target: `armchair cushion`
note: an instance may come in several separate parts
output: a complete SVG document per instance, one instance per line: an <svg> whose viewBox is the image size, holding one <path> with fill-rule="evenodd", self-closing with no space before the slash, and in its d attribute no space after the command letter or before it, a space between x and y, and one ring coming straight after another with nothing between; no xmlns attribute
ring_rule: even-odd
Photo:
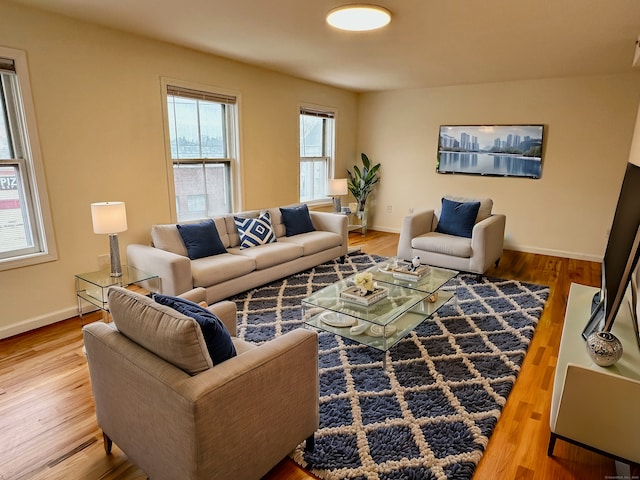
<svg viewBox="0 0 640 480"><path fill-rule="evenodd" d="M199 223L181 225L177 225L178 231L183 241L189 257L191 260L226 253L226 249L222 243L215 225L213 219L209 219Z"/></svg>
<svg viewBox="0 0 640 480"><path fill-rule="evenodd" d="M240 237L240 248L243 249L259 245L276 242L276 236L271 221L269 212L264 212L257 218L234 217L234 221Z"/></svg>
<svg viewBox="0 0 640 480"><path fill-rule="evenodd" d="M281 207L280 209L287 236L293 236L299 234L315 231L315 227L313 225L308 208L306 204L293 207Z"/></svg>
<svg viewBox="0 0 640 480"><path fill-rule="evenodd" d="M457 202L446 198L442 198L442 207L438 223L436 228L436 232L451 235L469 238L472 238L472 232L480 206L480 202Z"/></svg>
<svg viewBox="0 0 640 480"><path fill-rule="evenodd" d="M179 313L172 309L157 303L152 299L121 287L110 287L108 294L108 298L110 310L115 326L121 334L178 368L191 375L195 375L208 369L213 366L201 329L195 320Z"/></svg>
<svg viewBox="0 0 640 480"><path fill-rule="evenodd" d="M233 357L237 354L229 332L219 318L211 311L193 302L182 298L156 294L153 299L158 303L171 308L182 314L194 319L200 326L208 352L211 358L213 365L219 364Z"/></svg>

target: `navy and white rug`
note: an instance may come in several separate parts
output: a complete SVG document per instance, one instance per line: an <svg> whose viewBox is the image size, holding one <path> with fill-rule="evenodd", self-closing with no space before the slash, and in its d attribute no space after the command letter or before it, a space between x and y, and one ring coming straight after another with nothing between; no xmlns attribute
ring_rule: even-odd
<svg viewBox="0 0 640 480"><path fill-rule="evenodd" d="M383 369L382 352L322 331L319 337L320 399L320 423L314 451L308 454L300 446L292 455L295 461L322 479L393 480L470 479L484 451L517 375L549 294L549 287L515 281L461 274L444 286L448 290L455 290L458 297L457 305L448 304L387 352L387 370ZM349 256L344 264L334 261L232 298L238 306L238 336L259 344L301 326L301 300L313 292L384 259L362 253Z"/></svg>

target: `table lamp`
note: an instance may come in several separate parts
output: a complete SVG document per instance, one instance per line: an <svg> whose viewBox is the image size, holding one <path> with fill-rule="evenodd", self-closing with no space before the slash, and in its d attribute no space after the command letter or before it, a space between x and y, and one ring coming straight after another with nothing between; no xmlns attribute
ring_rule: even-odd
<svg viewBox="0 0 640 480"><path fill-rule="evenodd" d="M330 179L328 187L328 196L331 196L333 198L334 212L341 212L341 203L340 196L347 195L348 191L346 178L341 178L337 179Z"/></svg>
<svg viewBox="0 0 640 480"><path fill-rule="evenodd" d="M99 234L109 234L110 250L111 272L111 277L118 277L122 276L118 239L117 233L122 232L127 230L127 223L125 202L101 202L91 204L91 209L94 233Z"/></svg>

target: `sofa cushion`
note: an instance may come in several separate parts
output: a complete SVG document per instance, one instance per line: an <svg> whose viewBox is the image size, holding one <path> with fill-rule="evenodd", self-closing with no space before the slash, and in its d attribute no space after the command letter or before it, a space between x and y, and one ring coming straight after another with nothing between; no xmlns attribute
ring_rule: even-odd
<svg viewBox="0 0 640 480"><path fill-rule="evenodd" d="M255 269L259 270L268 268L285 263L289 261L294 260L303 256L303 247L299 245L282 241L277 241L279 242L267 245L258 246L248 249L233 248L229 249L229 253L250 258L255 262Z"/></svg>
<svg viewBox="0 0 640 480"><path fill-rule="evenodd" d="M411 240L411 249L463 258L470 258L472 254L471 242L470 238L431 232L416 237Z"/></svg>
<svg viewBox="0 0 640 480"><path fill-rule="evenodd" d="M210 257L205 257L191 261L191 271L194 287L209 287L250 273L256 269L256 264L254 260L247 256L228 253L223 254ZM233 251L235 247L231 247L228 251Z"/></svg>
<svg viewBox="0 0 640 480"><path fill-rule="evenodd" d="M158 224L152 226L151 237L153 246L162 250L181 255L186 257L188 255L183 241L178 231L176 224Z"/></svg>
<svg viewBox="0 0 640 480"><path fill-rule="evenodd" d="M276 238L274 231L271 224L269 212L265 212L257 218L234 217L234 221L239 233L240 239L240 248L242 249L275 242Z"/></svg>
<svg viewBox="0 0 640 480"><path fill-rule="evenodd" d="M213 363L208 351L201 328L194 319L181 314L171 308L158 304L152 299L121 287L111 287L108 292L110 312L117 329L126 337L168 362L191 375L195 375L212 367Z"/></svg>
<svg viewBox="0 0 640 480"><path fill-rule="evenodd" d="M189 258L193 260L196 259L221 254L227 252L220 239L219 235L213 220L209 219L202 222L181 225L177 225L178 231L184 243Z"/></svg>
<svg viewBox="0 0 640 480"><path fill-rule="evenodd" d="M304 233L315 231L315 228L311 220L307 204L303 204L295 207L281 207L280 209L285 227L287 237Z"/></svg>
<svg viewBox="0 0 640 480"><path fill-rule="evenodd" d="M446 198L442 198L442 207L438 223L436 228L436 232L451 235L471 238L473 228L480 206L480 202L458 202L450 200Z"/></svg>
<svg viewBox="0 0 640 480"><path fill-rule="evenodd" d="M291 243L299 245L303 248L302 254L305 256L310 255L327 250L331 248L341 246L343 241L343 237L337 233L322 231L315 231L289 237L285 237L280 240L280 243Z"/></svg>
<svg viewBox="0 0 640 480"><path fill-rule="evenodd" d="M188 300L176 297L157 294L153 298L158 303L171 308L182 314L192 318L197 321L200 327L210 356L213 364L216 365L236 356L236 351L229 332L221 321L215 314L203 307L195 303Z"/></svg>

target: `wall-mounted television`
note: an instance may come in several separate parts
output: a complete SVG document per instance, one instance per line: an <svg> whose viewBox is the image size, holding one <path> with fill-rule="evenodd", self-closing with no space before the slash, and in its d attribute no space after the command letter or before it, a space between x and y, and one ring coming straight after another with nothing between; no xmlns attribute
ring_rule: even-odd
<svg viewBox="0 0 640 480"><path fill-rule="evenodd" d="M544 125L441 125L439 131L437 162L436 172L443 174L460 174L532 178L537 179L541 177Z"/></svg>
<svg viewBox="0 0 640 480"><path fill-rule="evenodd" d="M582 334L585 340L592 331L610 331L623 301L634 270L637 266L640 255L640 166L628 162L619 196L602 264L601 290L596 294L592 303L592 313L588 323ZM631 315L638 345L640 348L640 337L635 305L631 309ZM637 292L632 292L632 298L637 298Z"/></svg>

